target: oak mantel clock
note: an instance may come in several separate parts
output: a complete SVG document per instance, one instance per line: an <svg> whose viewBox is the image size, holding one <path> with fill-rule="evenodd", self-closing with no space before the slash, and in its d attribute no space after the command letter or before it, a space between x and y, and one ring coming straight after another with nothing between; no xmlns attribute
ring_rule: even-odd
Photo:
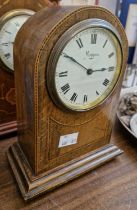
<svg viewBox="0 0 137 210"><path fill-rule="evenodd" d="M42 10L29 19L23 26L17 36L14 49L15 69L15 76L17 95L18 142L11 146L8 152L8 158L23 196L25 200L35 197L73 179L82 174L110 160L123 152L109 142L119 93L126 64L127 54L127 41L125 33L118 19L106 9L98 7L76 6L74 7L66 7L52 8ZM19 66L21 67L20 74L18 70Z"/></svg>
<svg viewBox="0 0 137 210"><path fill-rule="evenodd" d="M16 110L15 95L14 78L13 55L13 46L15 37L20 28L27 19L37 11L45 7L46 5L46 1L44 0L36 0L38 1L32 0L27 1L25 0L0 0L0 136L17 130L16 121ZM20 71L20 68L18 68L18 71Z"/></svg>

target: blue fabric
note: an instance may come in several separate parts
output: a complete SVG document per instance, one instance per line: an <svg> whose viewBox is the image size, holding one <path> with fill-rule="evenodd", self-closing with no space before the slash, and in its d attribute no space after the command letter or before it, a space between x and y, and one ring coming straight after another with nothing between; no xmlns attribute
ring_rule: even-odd
<svg viewBox="0 0 137 210"><path fill-rule="evenodd" d="M137 0L123 0L122 2L121 9L120 20L123 26L125 27L126 26L126 22L128 14L129 6L132 2L132 4L137 4Z"/></svg>

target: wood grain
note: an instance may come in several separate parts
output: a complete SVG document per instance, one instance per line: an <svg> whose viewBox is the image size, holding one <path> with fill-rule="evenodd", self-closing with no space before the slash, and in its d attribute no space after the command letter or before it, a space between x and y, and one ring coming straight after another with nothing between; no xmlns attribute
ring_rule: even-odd
<svg viewBox="0 0 137 210"><path fill-rule="evenodd" d="M14 79L14 75L11 71L10 73L8 69L1 61L0 64L0 136L1 136L14 131L18 129L17 128L16 123L13 122L16 121L16 107L15 90ZM32 0L27 1L25 0L0 0L0 17L4 15L5 13L11 11L9 10L19 9L23 8L28 9L35 11L38 11L46 6L47 6L47 1L43 0L36 0L38 1ZM14 129L11 129L11 125L13 128ZM58 0L54 0L57 2L58 2ZM18 70L18 72L20 68L19 66Z"/></svg>
<svg viewBox="0 0 137 210"><path fill-rule="evenodd" d="M97 169L92 171L85 175L53 191L33 201L26 203L23 200L20 194L18 187L14 178L7 160L6 154L8 147L14 143L18 139L16 137L7 139L0 141L0 209L3 210L7 209L14 210L56 210L96 210L94 209L101 210L137 210L137 180L137 148L136 139L134 138L117 122L113 131L111 141L121 149L124 150L124 154L120 156L116 159Z"/></svg>

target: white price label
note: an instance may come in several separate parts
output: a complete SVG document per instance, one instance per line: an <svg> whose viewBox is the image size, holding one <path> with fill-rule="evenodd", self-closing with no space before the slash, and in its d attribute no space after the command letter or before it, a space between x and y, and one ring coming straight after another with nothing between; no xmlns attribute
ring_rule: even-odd
<svg viewBox="0 0 137 210"><path fill-rule="evenodd" d="M59 146L59 148L67 146L73 145L77 143L78 135L78 133L74 133L72 134L68 134L60 137Z"/></svg>

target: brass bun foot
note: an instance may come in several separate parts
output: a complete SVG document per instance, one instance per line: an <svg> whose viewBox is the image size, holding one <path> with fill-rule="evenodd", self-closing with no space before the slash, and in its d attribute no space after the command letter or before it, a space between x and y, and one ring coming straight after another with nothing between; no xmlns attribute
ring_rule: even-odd
<svg viewBox="0 0 137 210"><path fill-rule="evenodd" d="M75 160L71 161L64 165L58 167L53 170L35 176L27 162L17 142L14 145L10 147L7 154L8 154L8 158L12 169L21 192L24 199L24 200L28 200L40 195L57 187L89 171L94 169L103 164L111 160L122 153L123 151L117 148L116 146L112 145L108 145L100 149L95 151L96 152L89 153Z"/></svg>

